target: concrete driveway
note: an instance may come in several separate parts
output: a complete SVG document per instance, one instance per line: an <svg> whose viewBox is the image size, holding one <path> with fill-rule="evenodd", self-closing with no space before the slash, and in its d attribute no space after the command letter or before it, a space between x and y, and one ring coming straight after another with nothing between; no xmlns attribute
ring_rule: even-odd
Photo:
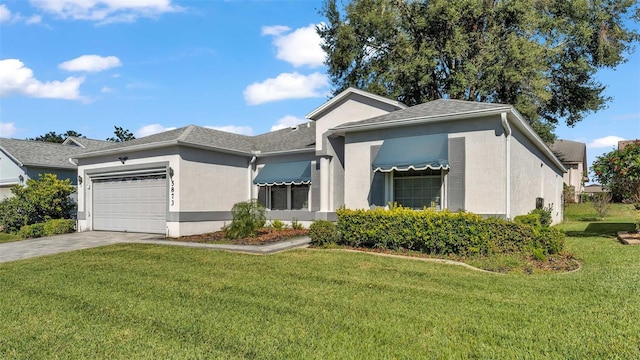
<svg viewBox="0 0 640 360"><path fill-rule="evenodd" d="M258 254L269 254L294 248L307 246L310 242L310 238L306 237L265 245L242 245L220 244L203 244L164 240L162 235L154 234L96 231L88 231L90 232L74 233L19 241L0 244L0 263L78 250L98 247L121 243L138 243L192 247Z"/></svg>

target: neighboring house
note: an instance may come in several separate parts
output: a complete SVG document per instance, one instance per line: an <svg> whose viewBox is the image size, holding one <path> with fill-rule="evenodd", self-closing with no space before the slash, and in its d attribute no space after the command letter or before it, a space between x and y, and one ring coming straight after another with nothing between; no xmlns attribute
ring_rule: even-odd
<svg viewBox="0 0 640 360"><path fill-rule="evenodd" d="M568 196L572 196L571 202L580 202L580 194L584 192L584 183L589 180L587 175L588 171L587 162L586 147L585 143L567 140L557 140L551 145L551 149L568 171L563 176L564 183L571 189Z"/></svg>
<svg viewBox="0 0 640 360"><path fill-rule="evenodd" d="M19 184L25 184L29 178L37 179L39 174L50 173L55 174L60 179L70 179L75 186L77 179L77 168L70 158L88 150L93 150L110 143L103 141L71 137L61 144L37 141L0 138L0 200L11 196L10 187Z"/></svg>
<svg viewBox="0 0 640 360"><path fill-rule="evenodd" d="M558 223L562 218L562 175L567 170L512 106L451 100L438 100L408 108L401 103L362 91L349 88L306 116L312 121L294 127L251 137L194 126L189 126L76 155L79 176L78 209L79 231L96 230L134 231L160 233L173 237L217 230L231 221L231 208L234 203L256 198L266 206L269 219L308 221L320 219L334 220L338 208L368 208L396 203L413 208L433 207L437 209L465 210L488 216L511 218L528 212L538 206L553 206L553 220Z"/></svg>
<svg viewBox="0 0 640 360"><path fill-rule="evenodd" d="M626 146L631 144L634 143L640 143L640 140L638 139L634 139L636 140L628 140L618 141L618 150L623 150Z"/></svg>
<svg viewBox="0 0 640 360"><path fill-rule="evenodd" d="M597 184L591 184L584 187L584 193L591 194L605 192L605 191L602 186L603 185Z"/></svg>

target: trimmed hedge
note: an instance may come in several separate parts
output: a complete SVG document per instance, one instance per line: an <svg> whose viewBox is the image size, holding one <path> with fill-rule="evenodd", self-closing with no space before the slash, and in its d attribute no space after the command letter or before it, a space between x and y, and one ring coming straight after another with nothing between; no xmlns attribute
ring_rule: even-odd
<svg viewBox="0 0 640 360"><path fill-rule="evenodd" d="M39 223L23 226L18 233L19 236L23 238L33 238L63 234L75 232L76 228L76 221L72 219L53 219L55 220L50 220L44 223Z"/></svg>
<svg viewBox="0 0 640 360"><path fill-rule="evenodd" d="M323 220L317 220L312 223L309 228L309 236L311 240L311 244L317 246L325 246L331 244L335 244L339 243L340 237L337 231L335 223L329 221Z"/></svg>
<svg viewBox="0 0 640 360"><path fill-rule="evenodd" d="M516 216L513 221L519 224L523 224L528 225L539 228L542 227L541 218L540 214L538 213L530 213L526 215L522 215Z"/></svg>
<svg viewBox="0 0 640 360"><path fill-rule="evenodd" d="M337 211L337 229L340 236L337 243L346 246L394 249L402 248L432 254L447 255L452 254L464 256L519 252L531 253L535 248L546 254L554 254L562 251L564 244L564 233L556 229L531 226L494 218L484 219L476 214L465 212L436 211L430 208L420 211L399 207L390 209L360 210L341 209Z"/></svg>

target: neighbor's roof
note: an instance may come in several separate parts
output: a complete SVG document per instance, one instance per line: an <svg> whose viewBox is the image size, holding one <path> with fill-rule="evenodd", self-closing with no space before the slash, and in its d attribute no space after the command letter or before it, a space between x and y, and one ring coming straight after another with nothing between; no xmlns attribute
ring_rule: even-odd
<svg viewBox="0 0 640 360"><path fill-rule="evenodd" d="M555 141L550 147L551 149L558 158L558 159L564 163L582 163L586 161L586 143L560 139Z"/></svg>
<svg viewBox="0 0 640 360"><path fill-rule="evenodd" d="M250 155L258 153L265 153L314 149L315 141L315 124L312 122L256 136L248 136L192 125L124 142L115 144L93 151L88 151L73 158L84 158L125 151L144 150L175 145L189 146L245 155Z"/></svg>
<svg viewBox="0 0 640 360"><path fill-rule="evenodd" d="M90 139L82 137L67 137L63 143L65 145L78 146L87 149L92 150L100 148L114 144L110 141L102 140Z"/></svg>
<svg viewBox="0 0 640 360"><path fill-rule="evenodd" d="M82 147L40 141L0 138L0 149L4 152L21 166L46 167L50 168L75 169L76 167L69 159L85 151Z"/></svg>

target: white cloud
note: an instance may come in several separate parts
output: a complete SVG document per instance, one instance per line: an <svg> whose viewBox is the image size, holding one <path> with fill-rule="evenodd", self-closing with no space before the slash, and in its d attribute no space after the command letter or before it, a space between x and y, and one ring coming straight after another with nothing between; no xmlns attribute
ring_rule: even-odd
<svg viewBox="0 0 640 360"><path fill-rule="evenodd" d="M274 131L291 127L300 124L307 122L308 120L300 118L291 115L287 115L276 121L276 123L271 127L271 131Z"/></svg>
<svg viewBox="0 0 640 360"><path fill-rule="evenodd" d="M611 136L607 136L600 138L595 139L591 142L587 144L587 147L592 148L598 148L617 147L618 141L626 140L625 139L617 136L609 135Z"/></svg>
<svg viewBox="0 0 640 360"><path fill-rule="evenodd" d="M278 36L285 32L289 31L290 29L289 27L280 25L276 25L274 26L263 26L261 30L261 35L265 35Z"/></svg>
<svg viewBox="0 0 640 360"><path fill-rule="evenodd" d="M135 134L136 137L143 137L159 133L176 129L176 127L165 127L159 124L153 124L149 125L146 125L139 129L138 130Z"/></svg>
<svg viewBox="0 0 640 360"><path fill-rule="evenodd" d="M17 131L17 129L14 124L15 123L6 123L0 122L0 137L10 137L14 135Z"/></svg>
<svg viewBox="0 0 640 360"><path fill-rule="evenodd" d="M104 24L120 22L133 22L142 17L151 18L156 18L162 14L181 11L184 10L179 6L173 5L170 0L137 0L133 1L129 0L31 0L32 5L44 11L58 16L65 19L96 21L100 24Z"/></svg>
<svg viewBox="0 0 640 360"><path fill-rule="evenodd" d="M276 57L289 63L296 67L304 66L315 67L323 66L326 55L321 47L322 39L317 33L315 24L310 24L309 26L297 29L292 32L287 33L290 29L285 26L266 26L262 28L262 35L270 35L275 37L273 43L277 49L277 53Z"/></svg>
<svg viewBox="0 0 640 360"><path fill-rule="evenodd" d="M76 58L59 64L59 68L67 71L84 72L98 72L121 66L122 65L120 59L114 56L108 56L104 57L97 55L83 55Z"/></svg>
<svg viewBox="0 0 640 360"><path fill-rule="evenodd" d="M103 86L101 90L102 93L113 93L114 91L115 90L107 86Z"/></svg>
<svg viewBox="0 0 640 360"><path fill-rule="evenodd" d="M37 15L34 15L28 18L25 17L18 13L14 13L4 4L0 4L0 23L12 23L23 22L29 25L36 24L41 22L41 16Z"/></svg>
<svg viewBox="0 0 640 360"><path fill-rule="evenodd" d="M326 75L316 72L309 75L303 75L295 72L293 73L284 73L280 74L275 78L271 78L259 83L254 83L248 86L244 92L245 102L250 105L256 105L268 102L290 99L317 97L321 97L326 95L326 91L321 91L328 86L328 79Z"/></svg>
<svg viewBox="0 0 640 360"><path fill-rule="evenodd" d="M204 127L208 128L221 131L243 135L252 136L253 134L253 129L249 126L242 126L228 125L226 126L206 126Z"/></svg>
<svg viewBox="0 0 640 360"><path fill-rule="evenodd" d="M12 18L12 14L11 12L5 4L0 4L0 23L4 23L9 22Z"/></svg>
<svg viewBox="0 0 640 360"><path fill-rule="evenodd" d="M56 81L42 82L34 77L32 70L24 65L19 59L5 59L0 61L0 97L8 96L12 94L21 94L26 96L39 98L74 99L83 100L79 93L79 88L85 79L84 77L69 77L62 81Z"/></svg>

